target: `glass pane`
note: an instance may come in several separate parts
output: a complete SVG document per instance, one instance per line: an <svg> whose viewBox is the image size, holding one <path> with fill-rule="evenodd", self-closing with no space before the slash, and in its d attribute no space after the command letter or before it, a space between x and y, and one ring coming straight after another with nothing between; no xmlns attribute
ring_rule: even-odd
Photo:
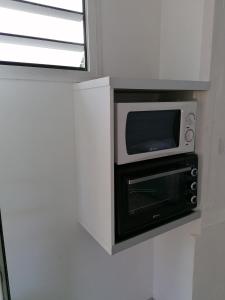
<svg viewBox="0 0 225 300"><path fill-rule="evenodd" d="M84 43L84 39L83 20L82 16L74 20L70 20L57 17L53 17L44 15L27 12L19 10L10 9L1 7L0 10L0 14L1 32L5 33L36 37L56 40L60 40L68 42L80 43Z"/></svg>
<svg viewBox="0 0 225 300"><path fill-rule="evenodd" d="M82 0L33 0L29 1L25 1L23 2L28 2L40 4L50 6L56 7L69 10L80 12L83 12L83 5Z"/></svg>
<svg viewBox="0 0 225 300"><path fill-rule="evenodd" d="M179 146L180 119L180 110L169 110L165 111L152 111L132 112L128 113L127 119L126 130L126 140L127 152L129 155L148 152L156 151L165 149L174 148Z"/></svg>
<svg viewBox="0 0 225 300"><path fill-rule="evenodd" d="M128 192L129 210L129 214L134 214L140 212L144 209L152 208L162 204L173 205L177 203L183 195L185 188L184 189L185 176L187 176L187 171L182 173L174 174L163 177L155 178L132 184L129 185Z"/></svg>
<svg viewBox="0 0 225 300"><path fill-rule="evenodd" d="M85 54L83 46L77 47L73 50L67 50L50 48L38 47L26 45L17 45L13 43L0 43L0 61L8 61L25 63L40 64L52 65L74 67L80 67L84 68L85 64Z"/></svg>

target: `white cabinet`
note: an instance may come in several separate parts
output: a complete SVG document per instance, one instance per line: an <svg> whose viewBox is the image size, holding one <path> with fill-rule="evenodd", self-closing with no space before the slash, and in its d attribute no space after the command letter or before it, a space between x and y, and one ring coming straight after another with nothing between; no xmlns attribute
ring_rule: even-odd
<svg viewBox="0 0 225 300"><path fill-rule="evenodd" d="M173 93L174 97L186 96L191 97L193 90L207 90L209 86L208 82L173 81L167 80L121 80L117 78L111 78L107 77L76 84L74 88L75 139L76 147L76 160L75 164L76 180L75 186L77 200L79 204L79 222L92 236L109 254L113 254L145 240L153 237L179 226L192 221L200 217L200 211L196 211L190 215L152 230L123 242L115 244L114 207L114 103L119 94L123 97L132 97L132 91L141 102L141 97L145 97L145 93L152 91L152 97L156 97L162 93L161 96L165 98L165 93Z"/></svg>

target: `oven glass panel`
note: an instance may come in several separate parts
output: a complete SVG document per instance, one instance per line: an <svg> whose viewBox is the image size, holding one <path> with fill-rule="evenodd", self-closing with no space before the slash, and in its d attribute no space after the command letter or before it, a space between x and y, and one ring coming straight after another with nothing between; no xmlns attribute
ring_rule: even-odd
<svg viewBox="0 0 225 300"><path fill-rule="evenodd" d="M183 200L186 187L185 185L187 181L188 171L190 174L190 170L182 171L175 170L177 171L173 171L159 175L159 174L141 178L139 179L129 180L128 185L128 211L129 215L132 215L140 213L149 209L153 209L161 205L168 205L176 208L176 205L182 200Z"/></svg>
<svg viewBox="0 0 225 300"><path fill-rule="evenodd" d="M180 124L181 114L180 110L164 110L162 111L145 111L129 112L127 116L126 131L126 142L127 152L129 155L150 152L173 148L179 147Z"/></svg>

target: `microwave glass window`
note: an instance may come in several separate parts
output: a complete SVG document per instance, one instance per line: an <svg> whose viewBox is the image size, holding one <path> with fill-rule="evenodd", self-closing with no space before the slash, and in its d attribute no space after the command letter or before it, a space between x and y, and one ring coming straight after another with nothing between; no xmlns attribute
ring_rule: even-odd
<svg viewBox="0 0 225 300"><path fill-rule="evenodd" d="M132 215L144 212L149 209L153 209L162 205L163 206L167 205L172 206L176 206L180 200L184 198L185 183L188 173L186 172L177 172L179 173L164 176L163 174L159 177L151 176L129 181L128 190L128 211L129 215Z"/></svg>
<svg viewBox="0 0 225 300"><path fill-rule="evenodd" d="M163 111L147 111L129 112L127 116L126 131L126 142L127 152L129 155L150 152L173 148L179 147L180 124L181 114L180 110L165 110Z"/></svg>

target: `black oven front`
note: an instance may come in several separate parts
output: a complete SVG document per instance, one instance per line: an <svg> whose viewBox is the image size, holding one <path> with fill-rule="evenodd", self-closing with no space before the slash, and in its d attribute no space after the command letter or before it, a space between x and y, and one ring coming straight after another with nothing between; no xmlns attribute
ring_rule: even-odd
<svg viewBox="0 0 225 300"><path fill-rule="evenodd" d="M115 165L115 215L116 237L116 242L120 242L129 238L177 219L190 213L197 205L197 182L198 166L197 155L193 154L186 154L163 158L124 165Z"/></svg>

